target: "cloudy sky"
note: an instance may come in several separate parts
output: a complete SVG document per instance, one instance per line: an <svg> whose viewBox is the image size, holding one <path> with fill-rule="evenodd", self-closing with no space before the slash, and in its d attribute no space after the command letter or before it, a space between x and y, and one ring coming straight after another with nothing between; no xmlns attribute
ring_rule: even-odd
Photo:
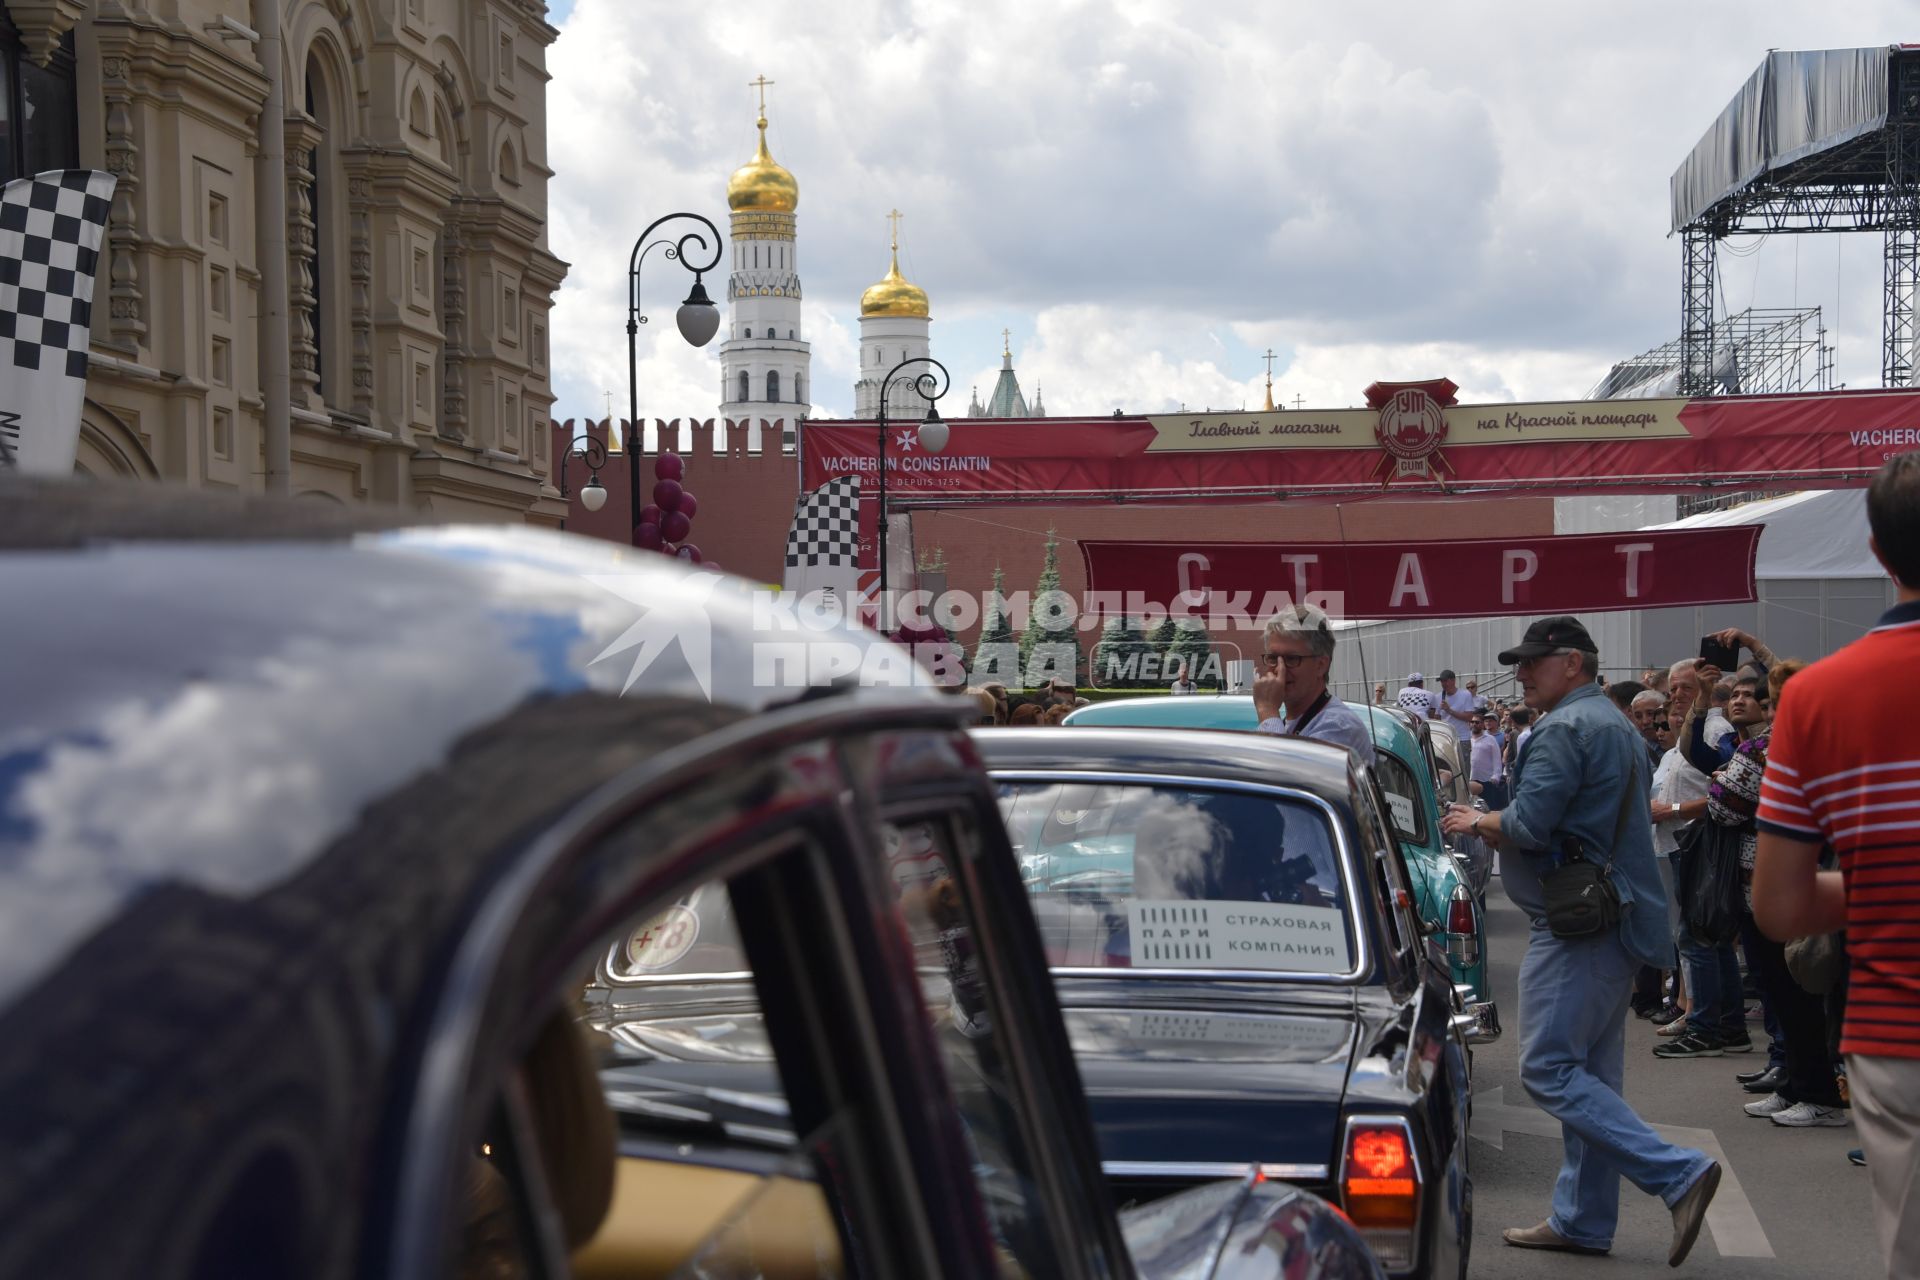
<svg viewBox="0 0 1920 1280"><path fill-rule="evenodd" d="M551 0L560 38L548 53L551 244L572 267L553 314L556 417L598 415L625 402L624 269L634 236L657 215L684 208L725 223L725 179L753 153L756 75L767 75L771 151L800 181L799 248L816 417L849 415L857 360L859 293L886 270L886 210L904 211L902 270L931 295L933 350L953 371L956 414L972 385L989 390L1007 327L1022 384L1055 414L1259 407L1266 349L1274 352L1275 399L1315 406L1354 405L1374 378L1453 377L1468 402L1579 397L1618 359L1672 339L1679 330L1679 243L1669 233L1668 177L1770 47L1814 50L1920 39L1914 7L1888 0L1818 6L1769 0L1673 5L1179 3L1171 0L838 0L782 4L702 4L687 0ZM1724 307L1822 305L1837 349L1838 380L1859 387L1879 381L1880 237L1852 235L1729 241L1720 260ZM642 410L650 418L714 414L721 384L717 355L686 349L670 323L687 277L654 254L643 275Z"/></svg>

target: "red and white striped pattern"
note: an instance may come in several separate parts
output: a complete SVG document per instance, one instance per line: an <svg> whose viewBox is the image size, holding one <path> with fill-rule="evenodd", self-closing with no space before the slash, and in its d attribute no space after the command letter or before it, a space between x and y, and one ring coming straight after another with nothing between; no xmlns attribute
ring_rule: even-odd
<svg viewBox="0 0 1920 1280"><path fill-rule="evenodd" d="M1793 839L1832 843L1847 884L1847 934L1851 973L1842 1050L1847 1053L1920 1058L1920 683L1920 606L1904 605L1857 643L1796 675L1785 688L1773 728L1758 814L1762 828Z"/></svg>

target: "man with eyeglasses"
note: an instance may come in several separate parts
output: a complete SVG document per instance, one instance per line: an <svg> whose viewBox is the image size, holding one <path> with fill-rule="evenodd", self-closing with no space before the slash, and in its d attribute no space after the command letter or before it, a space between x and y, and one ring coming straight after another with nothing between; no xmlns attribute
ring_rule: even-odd
<svg viewBox="0 0 1920 1280"><path fill-rule="evenodd" d="M1261 732L1290 737L1303 737L1343 746L1358 753L1363 761L1372 761L1372 737L1367 727L1345 702L1332 696L1327 684L1336 641L1325 613L1311 606L1297 605L1282 610L1265 625L1264 650L1258 657L1259 670L1252 692Z"/></svg>
<svg viewBox="0 0 1920 1280"><path fill-rule="evenodd" d="M1561 616L1534 622L1519 645L1498 657L1513 666L1527 704L1542 716L1515 765L1513 797L1507 809L1491 815L1452 805L1441 824L1450 835L1471 831L1498 847L1502 884L1532 925L1520 972L1521 1081L1531 1098L1563 1125L1564 1158L1548 1219L1532 1227L1507 1229L1502 1237L1510 1246L1587 1254L1608 1253L1618 1221L1620 1178L1664 1200L1675 1224L1668 1262L1677 1267L1693 1247L1722 1172L1706 1153L1669 1144L1639 1117L1623 1096L1625 1029L1633 975L1642 964L1658 964L1670 957L1666 895L1654 861L1645 749L1632 723L1616 711L1597 684L1598 648L1577 618ZM1543 877L1575 853L1602 865L1620 900L1619 921L1583 937L1560 937L1549 928Z"/></svg>

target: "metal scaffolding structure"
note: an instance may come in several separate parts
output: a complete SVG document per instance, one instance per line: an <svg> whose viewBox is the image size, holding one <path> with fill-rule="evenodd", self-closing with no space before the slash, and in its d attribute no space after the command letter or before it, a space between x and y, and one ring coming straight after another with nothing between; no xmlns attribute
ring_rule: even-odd
<svg viewBox="0 0 1920 1280"><path fill-rule="evenodd" d="M1705 388L1690 395L1776 394L1833 389L1834 353L1819 307L1792 309L1748 309L1722 320L1704 335L1684 333L1680 338L1615 364L1587 395L1588 399L1656 398L1682 395L1683 384ZM1677 518L1777 495L1777 490L1743 490L1678 496ZM1688 370L1698 371L1688 384Z"/></svg>
<svg viewBox="0 0 1920 1280"><path fill-rule="evenodd" d="M1680 338L1615 364L1587 395L1589 399L1655 398L1682 395L1688 370L1701 369L1693 384L1707 388L1694 395L1768 394L1832 390L1834 355L1820 306L1794 309L1751 308L1717 322L1705 339L1685 332Z"/></svg>
<svg viewBox="0 0 1920 1280"><path fill-rule="evenodd" d="M1920 47L1890 46L1872 49L1771 54L1702 140L1674 178L1675 227L1682 239L1681 395L1727 394L1716 375L1723 338L1714 318L1716 256L1719 242L1734 235L1881 232L1885 238L1881 375L1883 386L1912 385L1915 375L1916 289L1920 287Z"/></svg>

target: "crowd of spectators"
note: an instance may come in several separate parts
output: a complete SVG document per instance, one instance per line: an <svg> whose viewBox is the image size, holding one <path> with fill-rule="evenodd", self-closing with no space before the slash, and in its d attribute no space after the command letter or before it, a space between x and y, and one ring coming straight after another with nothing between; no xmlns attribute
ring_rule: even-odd
<svg viewBox="0 0 1920 1280"><path fill-rule="evenodd" d="M1063 681L1054 681L1040 688L1011 693L1003 682L993 682L965 689L965 695L976 700L980 708L979 724L1007 726L1057 726L1063 723L1067 715L1078 706L1088 705L1088 699L1079 695L1075 687Z"/></svg>

